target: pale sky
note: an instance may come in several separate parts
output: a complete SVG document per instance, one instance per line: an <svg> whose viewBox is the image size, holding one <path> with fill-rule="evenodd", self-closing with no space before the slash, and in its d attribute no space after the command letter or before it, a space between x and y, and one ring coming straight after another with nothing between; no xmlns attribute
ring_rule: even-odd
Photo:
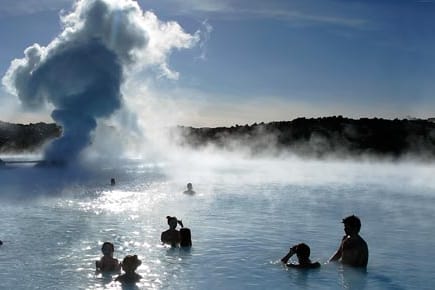
<svg viewBox="0 0 435 290"><path fill-rule="evenodd" d="M409 116L424 118L435 117L435 2L427 0L360 0L220 0L139 0L139 4L144 11L151 10L162 21L176 21L186 33L200 37L195 46L187 49L174 49L167 60L170 69L178 74L178 79L161 78L157 73L152 82L146 73L136 75L135 83L146 77L147 92L163 100L162 106L170 101L171 106L181 111L176 122L185 125L214 126L285 120L301 117L340 115L357 118L366 117L402 118ZM0 75L4 76L13 58L24 58L24 50L36 42L45 47L61 32L59 15L71 10L72 0L0 0ZM18 98L10 96L3 87L0 91L0 120L17 122L38 121L50 121L49 110L41 112L24 112L18 109Z"/></svg>

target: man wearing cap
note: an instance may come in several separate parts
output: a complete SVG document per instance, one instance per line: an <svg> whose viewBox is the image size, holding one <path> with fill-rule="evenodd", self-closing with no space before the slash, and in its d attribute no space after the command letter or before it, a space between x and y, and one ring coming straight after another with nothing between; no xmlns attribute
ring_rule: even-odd
<svg viewBox="0 0 435 290"><path fill-rule="evenodd" d="M360 220L357 216L353 215L345 218L343 220L345 234L339 247L335 254L330 258L330 261L338 261L340 260L343 264L355 267L366 267L368 262L368 248L367 244L363 238L359 234L361 226Z"/></svg>

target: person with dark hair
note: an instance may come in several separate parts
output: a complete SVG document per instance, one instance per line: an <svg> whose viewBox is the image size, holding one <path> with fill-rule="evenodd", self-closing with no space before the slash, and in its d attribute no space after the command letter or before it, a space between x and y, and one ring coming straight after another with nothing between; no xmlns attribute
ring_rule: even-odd
<svg viewBox="0 0 435 290"><path fill-rule="evenodd" d="M339 247L335 254L331 257L329 261L340 261L344 264L354 267L366 267L368 263L368 248L367 244L363 238L359 234L360 229L361 225L360 219L355 215L351 215L343 219L344 228L345 234Z"/></svg>
<svg viewBox="0 0 435 290"><path fill-rule="evenodd" d="M185 194L194 195L195 193L194 189L193 191L193 187L192 183L187 183L187 191L186 189L183 193Z"/></svg>
<svg viewBox="0 0 435 290"><path fill-rule="evenodd" d="M111 178L111 186L115 186L116 184L115 178Z"/></svg>
<svg viewBox="0 0 435 290"><path fill-rule="evenodd" d="M109 242L104 242L101 249L103 256L99 261L96 261L96 270L98 271L107 272L118 271L122 268L121 267L118 260L114 258L113 257L114 250L114 246L113 244Z"/></svg>
<svg viewBox="0 0 435 290"><path fill-rule="evenodd" d="M125 272L125 274L120 275L114 280L125 284L133 284L139 281L139 280L143 277L135 272L137 268L141 265L141 260L139 260L137 255L128 255L123 259L122 264L122 268Z"/></svg>
<svg viewBox="0 0 435 290"><path fill-rule="evenodd" d="M161 241L166 244L170 244L173 248L180 244L180 232L176 229L178 222L177 218L175 217L167 216L167 222L169 226L169 229L161 233Z"/></svg>
<svg viewBox="0 0 435 290"><path fill-rule="evenodd" d="M181 227L180 232L179 230L180 236L180 247L192 247L191 232L189 228L185 228L181 220L179 220L178 223Z"/></svg>
<svg viewBox="0 0 435 290"><path fill-rule="evenodd" d="M304 243L300 243L291 247L289 251L286 256L285 256L280 260L287 266L292 268L303 269L311 269L318 268L321 266L319 262L312 263L309 257L310 255L310 247ZM288 259L295 254L296 254L299 263L298 264L288 263Z"/></svg>

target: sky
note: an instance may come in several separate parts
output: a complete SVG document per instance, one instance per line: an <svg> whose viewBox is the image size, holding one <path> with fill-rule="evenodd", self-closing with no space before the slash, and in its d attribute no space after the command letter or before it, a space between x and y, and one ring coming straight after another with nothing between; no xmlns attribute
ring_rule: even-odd
<svg viewBox="0 0 435 290"><path fill-rule="evenodd" d="M316 117L338 115L354 118L366 117L399 118L413 117L422 118L435 117L435 1L425 0L268 0L138 0L143 11L152 11L160 21L167 23L176 22L186 34L191 36L195 43L184 47L173 47L164 54L164 60L158 63L162 71L136 70L123 85L123 96L143 112L153 111L174 118L177 124L201 127L228 126L236 124L289 120L299 117ZM13 60L23 58L25 49L35 43L46 46L62 32L60 17L72 9L73 0L0 0L0 77L5 75ZM0 90L0 121L23 122L51 121L50 106L36 110L22 107L20 99L7 90L4 85Z"/></svg>

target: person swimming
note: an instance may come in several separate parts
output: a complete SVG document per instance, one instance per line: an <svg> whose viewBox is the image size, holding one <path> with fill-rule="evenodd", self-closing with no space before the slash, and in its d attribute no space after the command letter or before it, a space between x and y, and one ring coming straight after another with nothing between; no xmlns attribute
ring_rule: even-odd
<svg viewBox="0 0 435 290"><path fill-rule="evenodd" d="M103 256L99 261L96 261L96 269L97 271L106 272L118 271L122 268L121 267L118 260L114 258L113 257L114 250L114 246L113 244L109 242L104 242L101 249Z"/></svg>
<svg viewBox="0 0 435 290"><path fill-rule="evenodd" d="M339 247L335 254L331 257L329 261L339 261L344 264L349 266L356 267L360 267L364 268L367 267L368 261L368 248L367 244L363 238L359 234L361 223L360 219L357 216L353 215L347 217L342 220L344 227L345 234L343 237Z"/></svg>
<svg viewBox="0 0 435 290"><path fill-rule="evenodd" d="M173 247L175 247L180 244L180 232L176 229L177 225L179 222L176 217L167 216L167 222L170 228L167 230L161 233L161 241L165 244L169 244Z"/></svg>
<svg viewBox="0 0 435 290"><path fill-rule="evenodd" d="M319 262L312 263L310 259L309 260L310 252L310 247L304 243L300 243L291 247L287 255L282 258L281 261L282 262L288 267L300 269L311 269L318 268L321 266ZM295 254L296 254L298 259L299 264L288 263L288 259Z"/></svg>
<svg viewBox="0 0 435 290"><path fill-rule="evenodd" d="M115 178L111 178L111 186L115 186L116 184Z"/></svg>
<svg viewBox="0 0 435 290"><path fill-rule="evenodd" d="M187 190L186 190L182 193L186 194L190 194L191 195L195 194L195 190L194 192L192 183L187 183Z"/></svg>
<svg viewBox="0 0 435 290"><path fill-rule="evenodd" d="M138 259L137 255L128 255L123 259L122 264L122 268L125 272L125 274L120 275L114 280L125 284L132 284L138 282L142 277L142 276L136 273L136 269L140 266L142 262Z"/></svg>

